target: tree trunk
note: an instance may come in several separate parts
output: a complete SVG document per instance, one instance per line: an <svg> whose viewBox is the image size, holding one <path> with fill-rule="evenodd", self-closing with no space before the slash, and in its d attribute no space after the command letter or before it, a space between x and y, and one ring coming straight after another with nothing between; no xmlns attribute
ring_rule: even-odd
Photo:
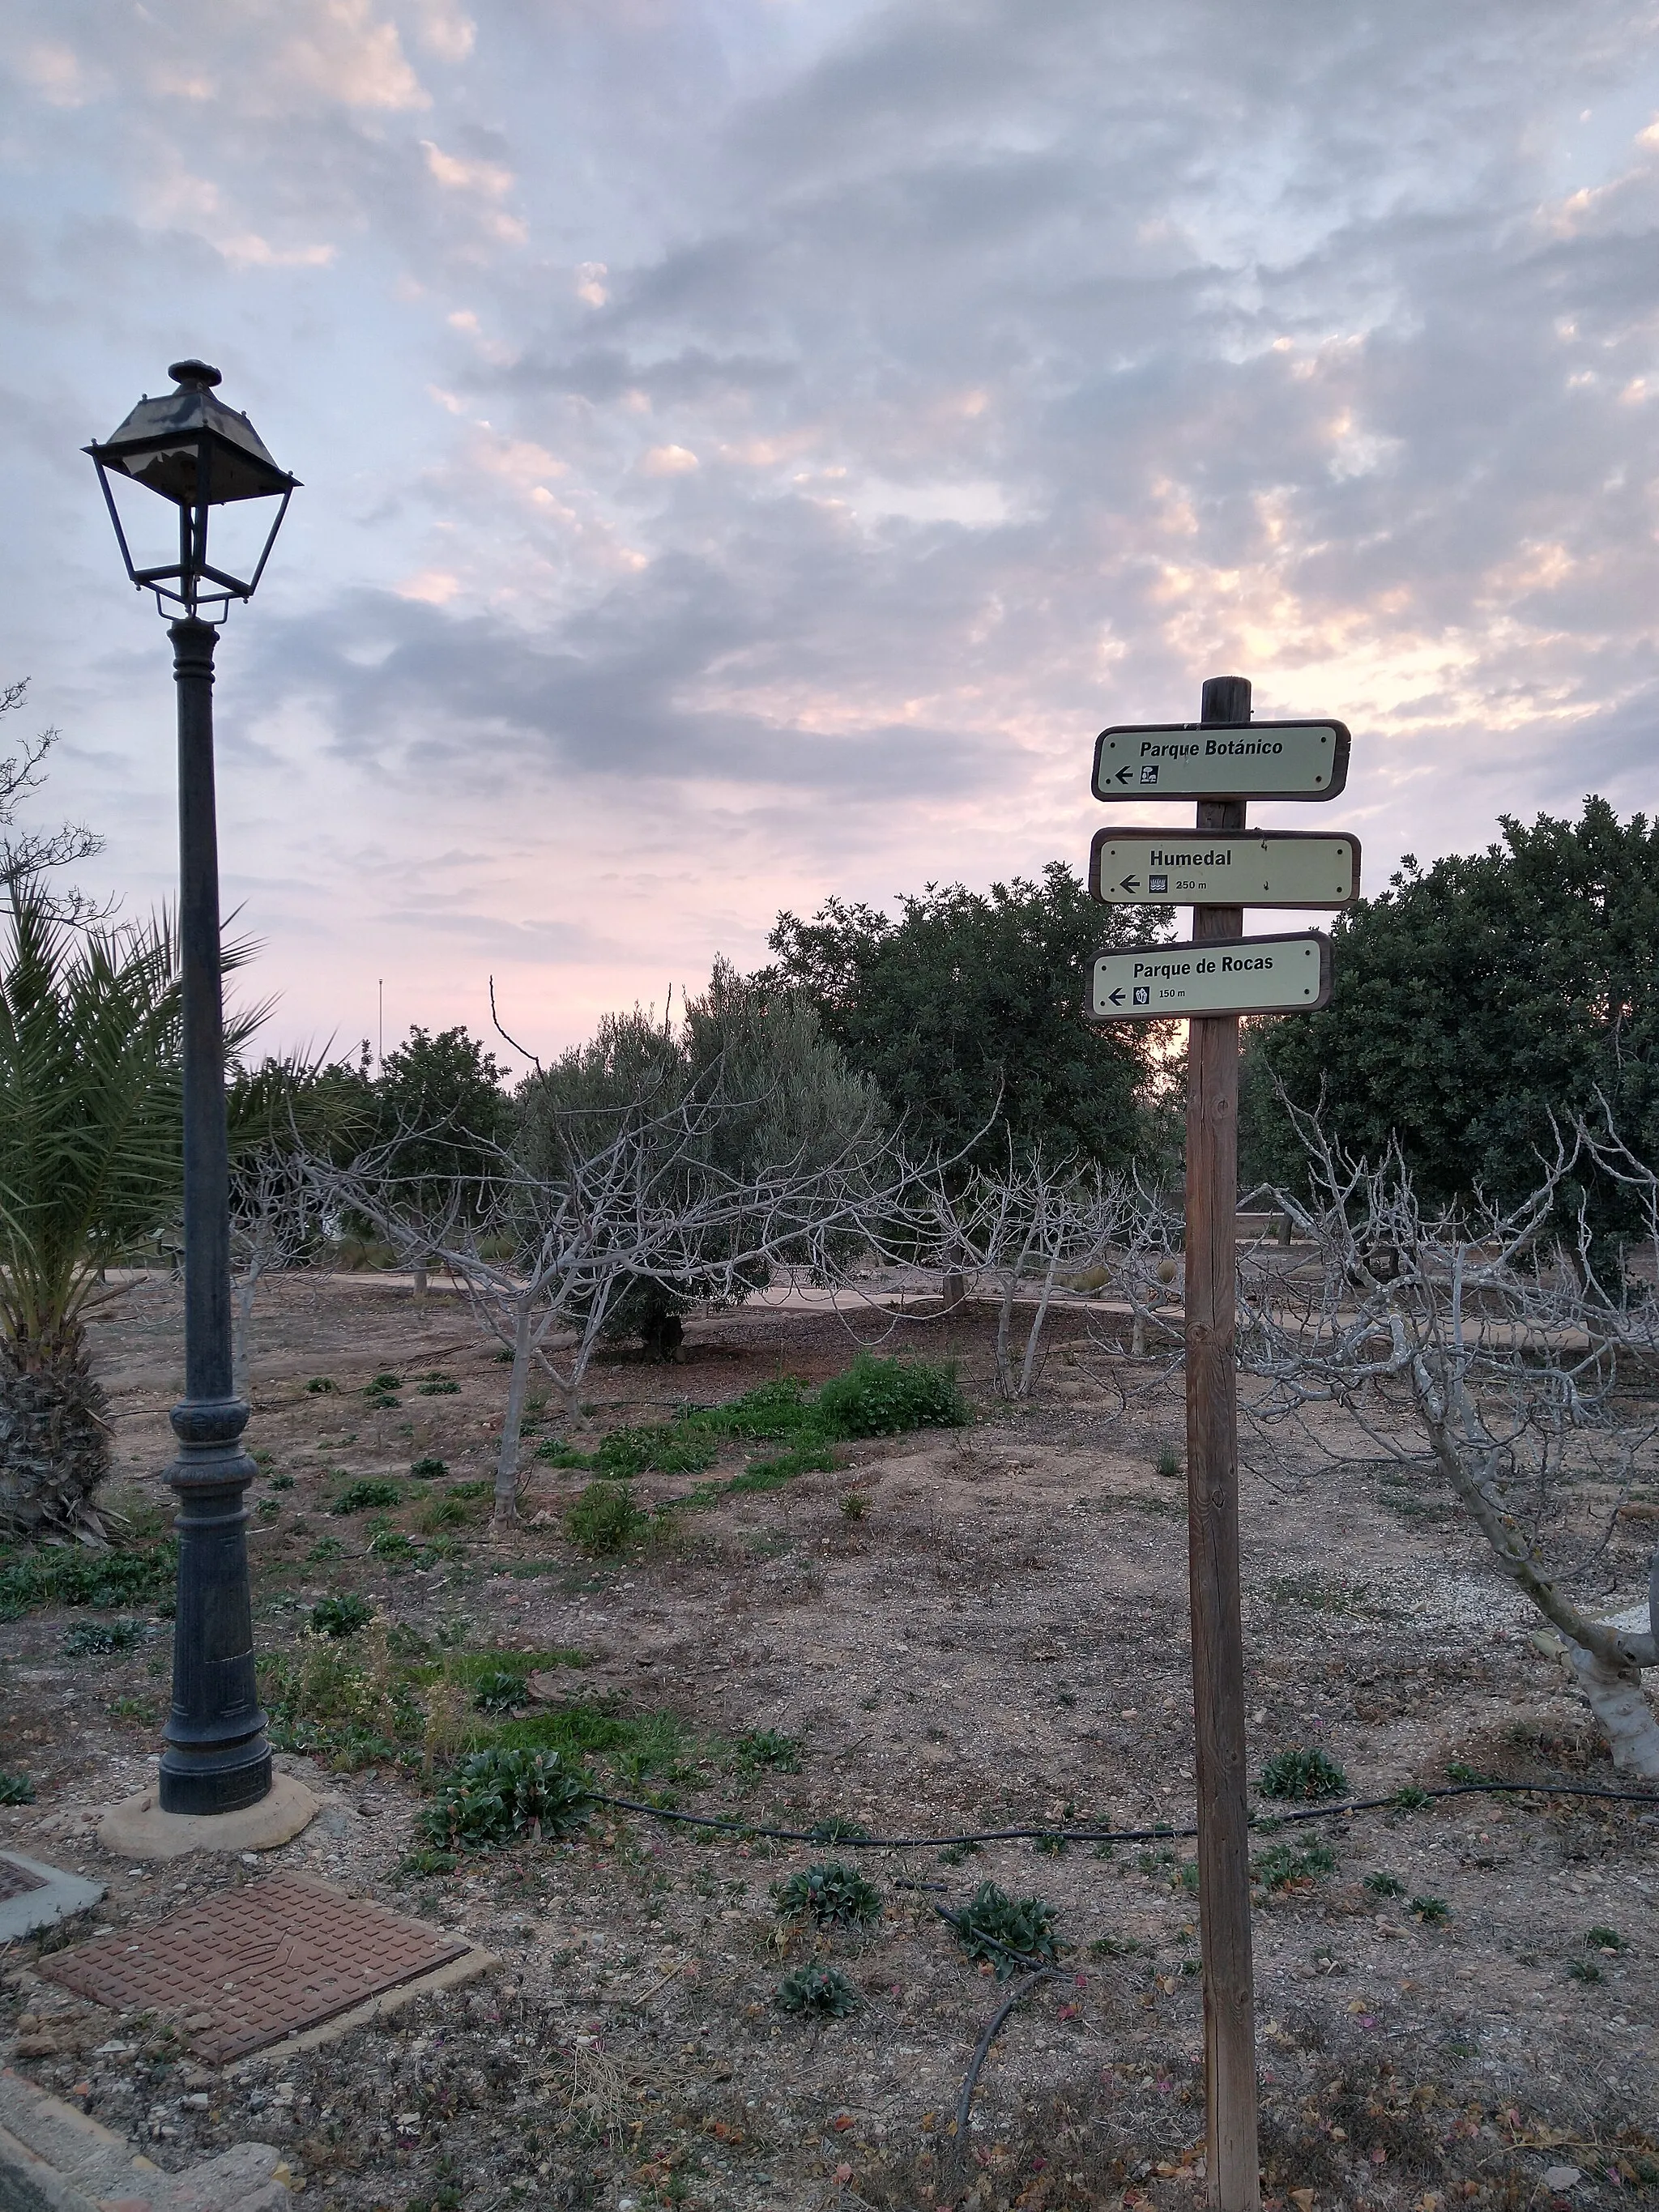
<svg viewBox="0 0 1659 2212"><path fill-rule="evenodd" d="M78 1321L70 1321L47 1340L0 1340L0 1528L24 1539L103 1532L91 1499L109 1472L110 1437L104 1394L93 1375L83 1329Z"/></svg>
<svg viewBox="0 0 1659 2212"><path fill-rule="evenodd" d="M414 1261L412 1268L414 1303L417 1308L423 1308L426 1303L428 1285L428 1266L425 1256Z"/></svg>
<svg viewBox="0 0 1659 2212"><path fill-rule="evenodd" d="M1576 1644L1566 1644L1566 1662L1592 1712L1609 1740L1615 1770L1648 1779L1659 1779L1659 1727L1643 1692L1640 1672L1618 1668Z"/></svg>
<svg viewBox="0 0 1659 2212"><path fill-rule="evenodd" d="M523 1414L525 1407L532 1353L532 1303L527 1296L520 1301L516 1316L513 1360L495 1479L493 1519L497 1525L509 1524L517 1518L517 1474Z"/></svg>

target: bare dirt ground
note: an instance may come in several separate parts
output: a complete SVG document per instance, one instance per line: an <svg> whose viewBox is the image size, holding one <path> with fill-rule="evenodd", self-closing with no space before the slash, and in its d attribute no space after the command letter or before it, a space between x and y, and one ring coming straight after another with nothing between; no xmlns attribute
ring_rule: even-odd
<svg viewBox="0 0 1659 2212"><path fill-rule="evenodd" d="M567 1842L523 1842L428 1876L405 1868L423 1795L418 1756L337 1770L285 1755L326 1797L313 1827L258 1865L201 1857L130 1869L101 1856L79 1816L143 1783L165 1702L165 1623L131 1653L71 1657L64 1637L87 1613L46 1609L0 1626L0 1767L34 1776L39 1802L0 1816L0 1839L108 1882L98 1919L126 1928L280 1861L474 1936L499 1970L278 2068L257 2060L220 2072L189 2059L174 2023L98 2013L34 1976L40 1943L14 1945L0 1968L15 2064L175 2166L248 2136L281 2144L311 2202L343 2212L546 2206L1188 2207L1202 2200L1201 2021L1192 1843L862 1853L885 1911L866 1931L811 1936L779 1922L769 1886L842 1847L744 1841L612 1814ZM1180 1398L1148 1368L1102 1355L1062 1312L1035 1405L1000 1407L990 1391L990 1325L970 1310L908 1334L903 1349L960 1358L975 1425L848 1447L841 1468L673 1516L674 1534L606 1563L568 1541L562 1516L587 1477L538 1465L518 1532L498 1542L463 1493L447 1557L371 1551L372 1515L329 1512L345 1478L397 1479L392 1531L429 1528L446 1481L409 1480L415 1460L441 1457L452 1485L489 1475L505 1376L454 1298L290 1278L262 1296L254 1362L254 1610L262 1652L294 1650L319 1596L358 1591L416 1649L569 1653L568 1700L623 1717L672 1716L673 1769L621 1790L671 1784L680 1807L797 1828L836 1814L878 1835L927 1836L1051 1820L1186 1827L1193 1810L1183 1485L1157 1465L1182 1433ZM1654 2058L1657 1809L1534 1795L1464 1798L1289 1830L1261 1844L1326 1842L1333 1862L1260 1896L1255 1924L1268 2203L1310 2208L1635 2203L1659 2195ZM1305 1439L1246 1437L1243 1509L1251 1766L1285 1746L1323 1747L1365 1795L1443 1783L1451 1763L1526 1783L1616 1783L1602 1748L1514 1598L1428 1475L1328 1461ZM583 1445L620 1424L729 1398L782 1371L817 1382L848 1364L849 1337L834 1316L763 1309L694 1322L683 1364L612 1355L590 1373ZM124 1483L158 1504L181 1345L177 1293L161 1280L136 1286L97 1331ZM964 2143L949 2132L965 2067L1000 1992L935 1912L985 1880L1055 1905L1066 1967L1016 2008L991 2050ZM816 1954L840 1966L862 1998L848 2018L804 2023L775 2003L780 1977ZM743 1760L738 1740L768 1729L800 1742L797 1772ZM1621 1523L1608 1585L1636 1589L1651 1531ZM385 1371L404 1379L396 1407L368 1409L364 1387ZM687 1477L647 1476L641 1500L683 1495ZM537 1433L564 1434L555 1400Z"/></svg>

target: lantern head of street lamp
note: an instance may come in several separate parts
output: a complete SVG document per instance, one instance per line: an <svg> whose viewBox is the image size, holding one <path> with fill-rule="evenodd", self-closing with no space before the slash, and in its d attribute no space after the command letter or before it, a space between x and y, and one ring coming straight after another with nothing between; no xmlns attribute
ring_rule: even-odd
<svg viewBox="0 0 1659 2212"><path fill-rule="evenodd" d="M258 582L297 480L277 466L245 415L232 410L214 395L222 376L216 368L192 358L176 362L167 370L177 388L166 397L143 398L109 438L84 448L94 463L129 576L137 588L153 590L161 613L221 621L231 600L250 599ZM112 475L138 483L173 503L179 513L178 559L143 568L135 564L111 484ZM244 578L211 562L208 544L210 511L216 507L258 499L279 502L250 574Z"/></svg>

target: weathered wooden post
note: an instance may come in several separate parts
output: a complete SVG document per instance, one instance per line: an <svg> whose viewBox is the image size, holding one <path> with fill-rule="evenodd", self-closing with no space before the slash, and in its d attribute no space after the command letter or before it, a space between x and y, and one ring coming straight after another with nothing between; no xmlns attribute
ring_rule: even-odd
<svg viewBox="0 0 1659 2212"><path fill-rule="evenodd" d="M1093 787L1100 799L1197 799L1196 831L1100 830L1091 850L1091 893L1106 904L1192 902L1192 940L1098 957L1093 965L1087 1014L1093 1020L1188 1018L1189 1031L1186 1157L1186 1364L1189 1567L1206 2086L1207 2191L1212 2212L1260 2212L1237 1480L1236 1347L1237 1125L1239 1015L1313 1009L1329 997L1329 942L1316 933L1244 939L1244 905L1340 908L1358 896L1359 851L1352 836L1245 830L1249 796L1329 799L1345 786L1350 735L1339 722L1252 723L1249 681L1228 676L1206 681L1197 725L1115 726L1097 739Z"/></svg>
<svg viewBox="0 0 1659 2212"><path fill-rule="evenodd" d="M1235 1322L1238 1014L1213 1012L1190 1020L1186 1136L1186 1399L1190 1601L1206 2060L1207 2171L1210 2201L1223 2212L1256 2212L1259 2198L1237 1479ZM1244 678L1215 678L1203 684L1201 723L1232 726L1249 723L1251 686ZM1194 908L1194 944L1243 939L1243 906L1212 903ZM1196 808L1198 829L1239 832L1246 826L1243 799L1200 799Z"/></svg>

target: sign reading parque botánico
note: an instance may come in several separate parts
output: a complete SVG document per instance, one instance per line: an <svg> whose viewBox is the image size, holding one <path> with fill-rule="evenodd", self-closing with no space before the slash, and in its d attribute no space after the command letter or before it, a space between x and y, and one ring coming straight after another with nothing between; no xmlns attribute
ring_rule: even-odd
<svg viewBox="0 0 1659 2212"><path fill-rule="evenodd" d="M1218 831L1178 830L1152 832L1112 826L1097 832L1091 848L1089 889L1094 899L1112 905L1152 903L1260 904L1280 908L1340 908L1354 902L1359 890L1359 844L1352 835L1286 831Z"/></svg>
<svg viewBox="0 0 1659 2212"><path fill-rule="evenodd" d="M1285 935L1153 945L1127 952L1102 952L1091 963L1086 1018L1096 1021L1179 1018L1207 1014L1260 1014L1313 1010L1326 1004L1331 989L1330 940L1320 933L1310 931Z"/></svg>
<svg viewBox="0 0 1659 2212"><path fill-rule="evenodd" d="M1115 726L1103 732L1097 740L1092 788L1100 799L1186 797L1328 799L1344 789L1349 758L1351 733L1343 723L1326 719L1237 725Z"/></svg>

